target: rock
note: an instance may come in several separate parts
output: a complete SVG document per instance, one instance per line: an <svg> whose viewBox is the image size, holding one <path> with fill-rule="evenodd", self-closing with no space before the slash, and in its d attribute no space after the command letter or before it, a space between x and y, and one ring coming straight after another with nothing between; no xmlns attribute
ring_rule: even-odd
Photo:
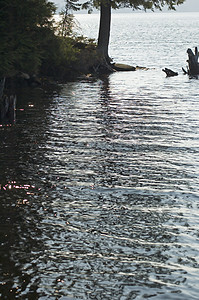
<svg viewBox="0 0 199 300"><path fill-rule="evenodd" d="M29 80L30 79L30 75L26 73L22 72L19 72L17 76L19 78L26 79L24 80Z"/></svg>
<svg viewBox="0 0 199 300"><path fill-rule="evenodd" d="M133 66L128 65L119 63L114 63L110 65L113 66L111 67L117 71L134 71L137 69Z"/></svg>
<svg viewBox="0 0 199 300"><path fill-rule="evenodd" d="M32 87L37 87L41 85L41 81L35 74L31 75L28 74L23 72L19 72L16 76L16 78L12 78L16 81L16 86L23 87L29 86Z"/></svg>
<svg viewBox="0 0 199 300"><path fill-rule="evenodd" d="M136 66L136 70L148 70L150 69L146 67Z"/></svg>
<svg viewBox="0 0 199 300"><path fill-rule="evenodd" d="M28 81L29 85L32 87L37 87L41 85L41 81L36 75L32 75Z"/></svg>

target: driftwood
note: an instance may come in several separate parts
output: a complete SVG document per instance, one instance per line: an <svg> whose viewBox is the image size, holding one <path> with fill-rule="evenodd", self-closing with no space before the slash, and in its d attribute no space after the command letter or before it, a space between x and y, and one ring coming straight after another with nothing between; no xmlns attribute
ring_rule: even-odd
<svg viewBox="0 0 199 300"><path fill-rule="evenodd" d="M199 75L199 70L198 55L199 57L198 53L198 49L199 48L195 47L195 53L194 55L193 51L189 48L187 51L189 59L187 60L188 64L188 75L193 75L191 76Z"/></svg>
<svg viewBox="0 0 199 300"><path fill-rule="evenodd" d="M178 73L171 70L167 68L161 70L166 73L167 77L179 76L178 75Z"/></svg>

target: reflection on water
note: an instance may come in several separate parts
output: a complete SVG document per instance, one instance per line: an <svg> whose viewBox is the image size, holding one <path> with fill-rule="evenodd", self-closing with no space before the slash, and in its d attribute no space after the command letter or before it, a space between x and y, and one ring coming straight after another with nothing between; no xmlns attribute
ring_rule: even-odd
<svg viewBox="0 0 199 300"><path fill-rule="evenodd" d="M199 197L198 191L199 158L198 82L182 75L168 79L157 68L144 71L114 73L108 77L83 79L75 83L68 83L61 86L61 91L24 90L18 93L16 125L0 127L0 229L0 299L69 299L115 299L119 300L136 299L198 299L199 235L199 223L198 219ZM162 43L158 44L158 53L162 54ZM149 57L153 56L148 47Z"/></svg>
<svg viewBox="0 0 199 300"><path fill-rule="evenodd" d="M143 89L141 93L134 94L130 89L133 73L117 74L107 77L63 85L61 94L50 96L36 90L27 104L27 95L20 95L19 109L17 113L17 123L12 127L2 127L0 133L2 142L0 149L1 165L0 206L1 216L1 299L114 299L138 299L143 298L166 299L197 299L198 291L197 279L198 261L198 195L197 191L198 177L198 121L197 117L198 105L191 93L194 89L194 81L189 98L178 99L176 89L164 91L167 96L157 97L155 90ZM117 83L126 80L126 86L120 90ZM167 79L162 83L167 90Z"/></svg>

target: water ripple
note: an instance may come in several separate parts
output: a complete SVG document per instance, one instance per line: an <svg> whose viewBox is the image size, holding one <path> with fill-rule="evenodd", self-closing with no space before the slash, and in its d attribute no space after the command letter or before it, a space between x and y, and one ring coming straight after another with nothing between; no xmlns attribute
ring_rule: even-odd
<svg viewBox="0 0 199 300"><path fill-rule="evenodd" d="M1 175L0 187L1 237L0 260L2 272L0 276L0 296L4 299L116 299L120 300L148 298L159 299L198 299L199 235L199 223L198 219L199 199L198 189L199 161L198 157L199 147L198 119L199 103L197 97L198 81L189 79L182 75L174 79L165 78L160 72L161 60L152 58L156 68L145 71L115 73L108 77L83 79L78 82L63 84L60 91L51 93L36 90L30 95L24 92L20 94L18 105L25 110L18 110L16 126L10 127L0 127L1 142L0 151ZM148 63L154 54L146 40L147 48L140 52L140 37L136 37L131 57L128 50L127 60L144 58L142 63ZM158 34L160 41L160 55L164 52L174 64L174 52L169 56L174 39L168 34L159 36L159 32L155 26L152 43ZM142 33L149 35L148 24L152 22L150 16L145 19L147 31ZM161 23L166 33L168 19ZM138 14L136 26L141 27L141 18ZM176 36L177 32L168 27L168 31ZM177 38L175 47L183 47ZM166 35L168 43L167 49L163 40ZM130 39L123 47L128 47L132 43ZM118 57L118 45L115 49L115 57ZM160 22L158 15L154 22ZM188 27L184 27L183 32L187 32ZM180 16L178 31L182 20ZM142 54L147 50L148 56ZM115 45L121 42L116 40Z"/></svg>

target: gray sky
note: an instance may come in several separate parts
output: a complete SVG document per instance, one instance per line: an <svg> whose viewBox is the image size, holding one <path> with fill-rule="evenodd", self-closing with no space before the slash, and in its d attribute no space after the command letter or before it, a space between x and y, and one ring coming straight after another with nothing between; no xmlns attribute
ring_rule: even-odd
<svg viewBox="0 0 199 300"><path fill-rule="evenodd" d="M177 11L182 12L199 12L199 0L186 0L184 4L179 6L178 5ZM57 5L57 6L59 10L64 7L64 0L49 0L53 2Z"/></svg>

